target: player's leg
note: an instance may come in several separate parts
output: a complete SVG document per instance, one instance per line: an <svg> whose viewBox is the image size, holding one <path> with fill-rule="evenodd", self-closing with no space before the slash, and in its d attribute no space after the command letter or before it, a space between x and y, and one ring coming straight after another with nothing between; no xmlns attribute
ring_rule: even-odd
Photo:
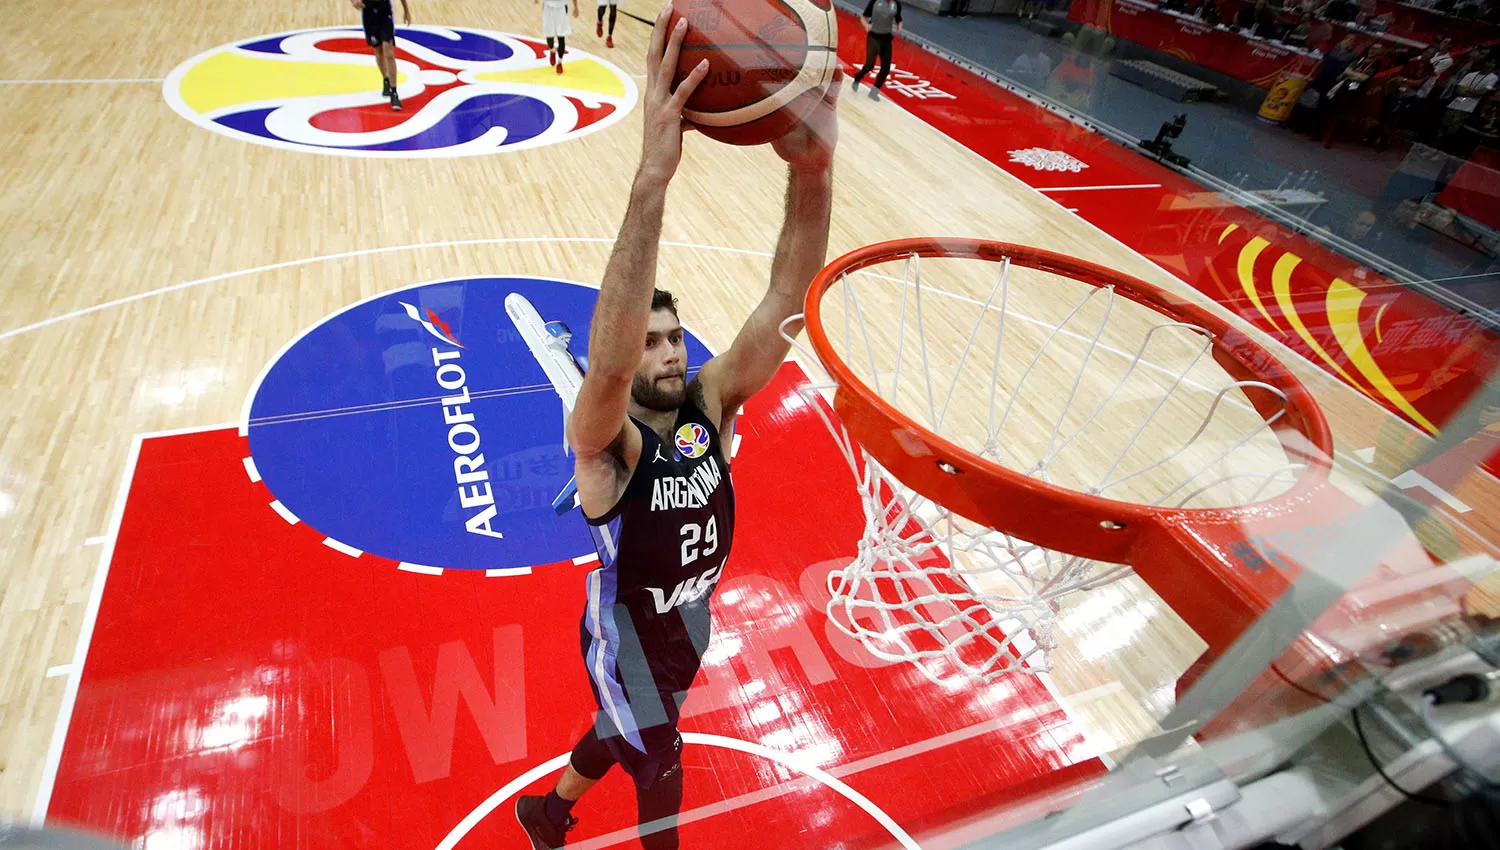
<svg viewBox="0 0 1500 850"><path fill-rule="evenodd" d="M596 722L575 746L563 774L553 789L545 796L522 796L516 803L516 817L537 850L563 847L566 833L578 822L571 814L574 804L608 772L616 762L614 754L597 733L601 722L596 718Z"/></svg>
<svg viewBox="0 0 1500 850"><path fill-rule="evenodd" d="M395 89L397 82L397 74L395 69L393 45L387 41L376 47L377 61L383 77L387 82L389 89Z"/></svg>
<svg viewBox="0 0 1500 850"><path fill-rule="evenodd" d="M677 850L679 843L677 828L684 792L683 770L681 760L681 739L674 726L671 741L663 751L653 755L650 771L635 776L638 809L639 837L643 850Z"/></svg>
<svg viewBox="0 0 1500 850"><path fill-rule="evenodd" d="M555 65L556 61L555 43L556 41L555 37L547 36L545 39L548 50L549 63Z"/></svg>
<svg viewBox="0 0 1500 850"><path fill-rule="evenodd" d="M878 52L881 67L876 77L871 90L871 97L875 98L879 89L883 86L891 68L893 36L887 35L879 39Z"/></svg>
<svg viewBox="0 0 1500 850"><path fill-rule="evenodd" d="M603 0L599 0L597 5L596 28L596 37L601 37L604 35L603 30L603 23L606 4Z"/></svg>
<svg viewBox="0 0 1500 850"><path fill-rule="evenodd" d="M403 109L397 87L398 79L394 45L393 39L380 45L385 57L386 72L390 81L390 100L391 108L398 111Z"/></svg>
<svg viewBox="0 0 1500 850"><path fill-rule="evenodd" d="M377 68L383 77L382 97L389 97L393 84L392 80L386 70L381 49L380 26L380 21L373 4L367 3L361 10L362 25L367 44L372 50Z"/></svg>
<svg viewBox="0 0 1500 850"><path fill-rule="evenodd" d="M606 46L612 48L613 46L612 37L616 24L617 14L618 8L616 3L612 2L608 6L609 11L608 20Z"/></svg>
<svg viewBox="0 0 1500 850"><path fill-rule="evenodd" d="M867 36L865 61L861 68L852 76L852 87L857 90L861 81L872 69L879 53L879 38L871 32Z"/></svg>

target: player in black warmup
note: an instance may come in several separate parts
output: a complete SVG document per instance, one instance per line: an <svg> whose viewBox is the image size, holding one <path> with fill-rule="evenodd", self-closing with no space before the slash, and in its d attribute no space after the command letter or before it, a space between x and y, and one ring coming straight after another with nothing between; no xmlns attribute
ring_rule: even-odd
<svg viewBox="0 0 1500 850"><path fill-rule="evenodd" d="M727 351L704 364L691 383L686 382L686 351L673 297L654 288L666 191L682 157L683 103L707 73L704 61L673 91L671 85L687 21L670 28L670 5L658 16L649 47L643 152L620 231L604 275L590 333L588 369L566 430L574 454L579 503L596 539L601 565L587 576L587 603L581 626L582 649L598 711L552 793L519 798L515 811L534 848L560 848L573 824L572 805L618 762L635 783L642 845L645 850L672 850L678 846L676 823L683 796L679 710L709 642L710 600L730 550L734 532L734 501L724 441L742 404L771 380L790 348L777 331L783 320L800 312L808 286L825 261L831 209L831 166L836 137L835 86L802 127L772 145L789 166L785 214L766 293Z"/></svg>
<svg viewBox="0 0 1500 850"><path fill-rule="evenodd" d="M362 21L367 44L373 48L377 65L383 77L382 97L389 97L392 110L400 111L403 107L396 89L397 69L394 49L395 27L392 0L351 0L352 6L362 11ZM412 20L407 0L401 0L404 25L410 25Z"/></svg>

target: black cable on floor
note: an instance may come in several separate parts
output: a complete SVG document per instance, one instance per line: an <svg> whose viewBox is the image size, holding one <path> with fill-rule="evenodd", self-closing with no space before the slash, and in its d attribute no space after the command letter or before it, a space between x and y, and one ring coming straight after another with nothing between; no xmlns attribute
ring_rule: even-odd
<svg viewBox="0 0 1500 850"><path fill-rule="evenodd" d="M1409 791L1397 784L1385 771L1376 758L1368 742L1361 723L1357 705L1351 711L1351 715L1358 740L1371 765L1387 784L1409 800L1439 807L1451 807L1452 801L1424 796Z"/></svg>

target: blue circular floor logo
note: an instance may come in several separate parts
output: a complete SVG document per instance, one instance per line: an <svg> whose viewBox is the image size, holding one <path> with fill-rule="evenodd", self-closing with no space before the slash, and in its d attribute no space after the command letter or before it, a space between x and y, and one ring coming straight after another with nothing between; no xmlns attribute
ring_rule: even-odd
<svg viewBox="0 0 1500 850"><path fill-rule="evenodd" d="M249 400L245 425L254 466L277 501L310 527L347 547L419 567L473 570L502 570L553 563L593 554L593 542L581 517L571 507L572 456L565 450L562 400L505 305L514 293L531 304L556 346L561 341L583 365L597 289L577 283L529 277L485 277L427 283L363 301L324 320L288 345L266 370ZM699 366L711 355L698 337L686 334L690 365Z"/></svg>

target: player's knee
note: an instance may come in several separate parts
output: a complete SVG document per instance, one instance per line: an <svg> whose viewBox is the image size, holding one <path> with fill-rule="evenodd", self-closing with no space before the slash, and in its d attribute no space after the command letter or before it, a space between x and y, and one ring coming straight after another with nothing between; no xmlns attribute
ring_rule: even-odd
<svg viewBox="0 0 1500 850"><path fill-rule="evenodd" d="M570 765L583 778L596 781L603 778L615 762L614 756L600 739L593 728L578 742L570 756Z"/></svg>

